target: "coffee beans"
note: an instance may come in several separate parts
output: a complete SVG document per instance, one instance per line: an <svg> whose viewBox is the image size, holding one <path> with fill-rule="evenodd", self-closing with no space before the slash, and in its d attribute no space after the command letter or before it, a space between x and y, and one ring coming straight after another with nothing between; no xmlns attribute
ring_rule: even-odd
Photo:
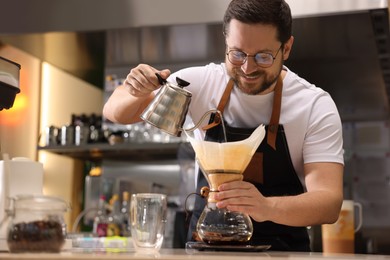
<svg viewBox="0 0 390 260"><path fill-rule="evenodd" d="M65 233L61 224L56 221L51 220L47 221L43 221L25 222L15 224L11 226L9 231L7 240L9 249L12 253L19 252L60 252L61 249L65 241Z"/></svg>

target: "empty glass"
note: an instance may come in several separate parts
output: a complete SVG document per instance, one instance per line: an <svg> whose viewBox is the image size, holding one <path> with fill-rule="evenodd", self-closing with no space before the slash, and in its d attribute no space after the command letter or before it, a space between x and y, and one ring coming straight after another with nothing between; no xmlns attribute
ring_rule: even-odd
<svg viewBox="0 0 390 260"><path fill-rule="evenodd" d="M158 251L161 247L164 237L165 225L167 221L167 200L166 195L154 193L141 193L137 194L133 194L131 198L130 214L131 216L131 233L134 243L135 248L138 250L149 250Z"/></svg>

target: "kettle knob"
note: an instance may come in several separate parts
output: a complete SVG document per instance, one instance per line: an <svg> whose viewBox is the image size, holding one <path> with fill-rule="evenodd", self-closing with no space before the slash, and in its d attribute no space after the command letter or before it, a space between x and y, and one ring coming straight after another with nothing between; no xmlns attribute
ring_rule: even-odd
<svg viewBox="0 0 390 260"><path fill-rule="evenodd" d="M182 87L188 87L186 86L190 85L190 83L178 77L176 77L176 81L179 86Z"/></svg>
<svg viewBox="0 0 390 260"><path fill-rule="evenodd" d="M182 87L186 87L191 84L190 83L178 77L176 77L176 81L179 87L184 88ZM160 84L161 85L165 85L167 82L167 80L163 79L159 73L155 73Z"/></svg>

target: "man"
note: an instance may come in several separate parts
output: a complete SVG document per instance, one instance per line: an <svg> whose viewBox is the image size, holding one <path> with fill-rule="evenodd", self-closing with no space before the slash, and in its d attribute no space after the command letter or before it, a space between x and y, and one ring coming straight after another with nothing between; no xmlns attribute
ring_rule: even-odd
<svg viewBox="0 0 390 260"><path fill-rule="evenodd" d="M226 41L226 58L224 63L184 69L170 76L170 70L159 71L143 63L130 71L123 86L117 88L105 105L103 113L110 120L121 123L130 123L140 121L139 116L154 96L154 91L160 87L155 72L171 81L178 76L191 84L185 88L193 94L188 114L196 124L205 112L220 106L227 129L228 141L244 139L260 124L267 124L265 137L244 174L244 180L222 184L217 195L218 207L246 213L252 218L254 227L252 243L264 243L271 244L274 250L310 251L306 226L332 223L337 220L343 198L342 182L343 178L342 126L337 109L329 94L304 80L283 65L290 55L294 39L291 34L292 20L290 9L285 0L232 0L225 13L223 31ZM220 124L205 131L199 128L198 137L216 141L220 139L222 128ZM204 206L201 200L197 200L189 233L194 231L196 222ZM207 184L200 173L198 179L198 188ZM223 105L220 101L227 96L227 102Z"/></svg>

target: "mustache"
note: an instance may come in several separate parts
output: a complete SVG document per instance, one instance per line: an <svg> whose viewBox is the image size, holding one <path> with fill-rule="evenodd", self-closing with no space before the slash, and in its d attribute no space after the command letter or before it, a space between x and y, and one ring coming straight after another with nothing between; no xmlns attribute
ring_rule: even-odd
<svg viewBox="0 0 390 260"><path fill-rule="evenodd" d="M261 71L257 71L249 74L244 73L241 69L236 71L237 75L244 77L259 77L264 75L265 73Z"/></svg>

